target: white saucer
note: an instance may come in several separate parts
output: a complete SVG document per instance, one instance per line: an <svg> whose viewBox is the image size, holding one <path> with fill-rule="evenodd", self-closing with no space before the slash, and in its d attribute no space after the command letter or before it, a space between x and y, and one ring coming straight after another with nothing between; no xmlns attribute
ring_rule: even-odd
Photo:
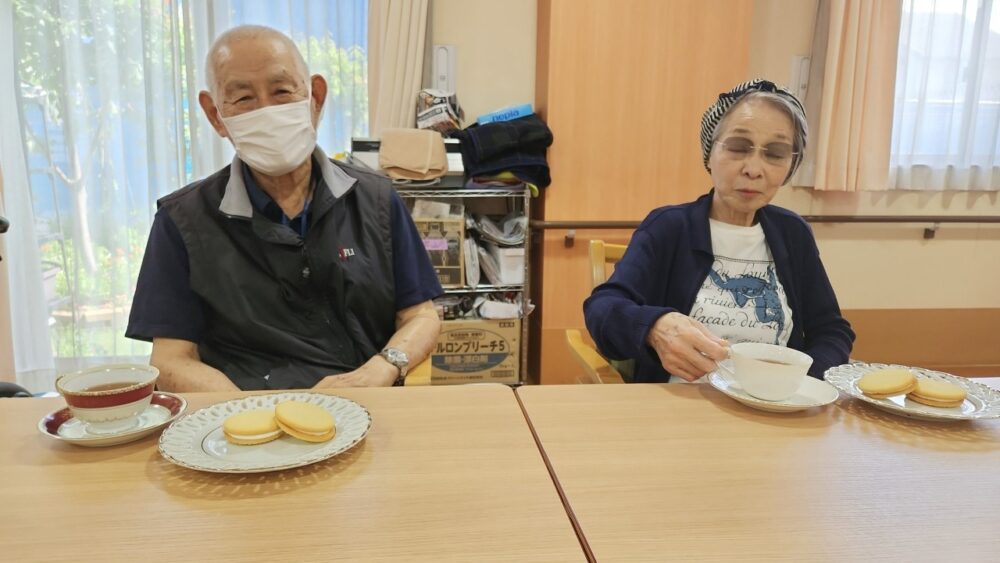
<svg viewBox="0 0 1000 563"><path fill-rule="evenodd" d="M151 403L138 417L135 425L123 431L111 434L89 432L87 423L73 417L68 406L50 413L39 421L38 427L41 433L54 439L88 447L100 447L121 444L137 440L149 435L162 428L180 416L186 408L186 401L178 395L165 392L154 392Z"/></svg>
<svg viewBox="0 0 1000 563"><path fill-rule="evenodd" d="M811 377L806 377L803 383L796 393L791 397L782 401L767 401L756 398L746 393L739 383L724 374L714 372L708 375L708 380L711 385L726 395L743 404L756 409L771 412L794 412L823 406L838 400L839 394L835 387L824 381Z"/></svg>

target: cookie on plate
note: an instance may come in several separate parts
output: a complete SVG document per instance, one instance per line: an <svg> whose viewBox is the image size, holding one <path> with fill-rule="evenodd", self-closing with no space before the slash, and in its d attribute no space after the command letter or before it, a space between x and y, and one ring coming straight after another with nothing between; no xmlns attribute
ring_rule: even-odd
<svg viewBox="0 0 1000 563"><path fill-rule="evenodd" d="M955 384L943 381L927 379L919 379L915 388L907 394L907 399L933 407L952 408L961 406L967 395L966 390Z"/></svg>
<svg viewBox="0 0 1000 563"><path fill-rule="evenodd" d="M885 368L867 373L858 380L857 386L867 397L882 399L892 396L908 393L914 389L917 383L917 378L910 370L902 368Z"/></svg>
<svg viewBox="0 0 1000 563"><path fill-rule="evenodd" d="M277 423L273 410L251 410L235 414L227 418L223 424L223 432L228 442L239 445L254 445L269 442L278 438L283 434Z"/></svg>
<svg viewBox="0 0 1000 563"><path fill-rule="evenodd" d="M275 408L275 416L279 427L288 434L301 440L312 442L324 442L333 438L336 432L335 421L332 415L325 409L317 405L300 401L286 401L278 404Z"/></svg>

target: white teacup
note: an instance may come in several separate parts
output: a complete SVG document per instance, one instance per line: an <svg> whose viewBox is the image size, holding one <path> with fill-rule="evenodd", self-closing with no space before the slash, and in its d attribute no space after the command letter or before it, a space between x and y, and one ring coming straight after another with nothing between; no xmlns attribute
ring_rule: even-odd
<svg viewBox="0 0 1000 563"><path fill-rule="evenodd" d="M719 367L733 377L749 395L767 401L781 401L793 396L802 384L813 361L811 357L804 353L790 348L769 344L745 342L732 345L731 350L732 365L726 365L730 362L719 362Z"/></svg>

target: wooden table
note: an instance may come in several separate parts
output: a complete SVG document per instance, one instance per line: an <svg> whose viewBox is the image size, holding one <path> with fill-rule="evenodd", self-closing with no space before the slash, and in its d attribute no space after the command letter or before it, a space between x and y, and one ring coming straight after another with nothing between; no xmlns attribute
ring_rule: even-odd
<svg viewBox="0 0 1000 563"><path fill-rule="evenodd" d="M582 561L585 556L511 389L497 384L456 387L352 389L338 393L369 408L374 424L366 440L346 454L303 468L267 474L225 475L196 472L173 465L159 456L156 436L129 445L92 449L60 443L41 435L35 427L42 416L64 404L61 399L3 399L0 408L0 560L269 561L397 560L404 561ZM189 412L239 394L188 394Z"/></svg>
<svg viewBox="0 0 1000 563"><path fill-rule="evenodd" d="M999 561L1000 551L1000 420L953 423L928 423L897 417L851 399L803 413L773 414L748 409L707 385L592 385L520 387L517 392L586 541L598 561L740 560L851 561Z"/></svg>

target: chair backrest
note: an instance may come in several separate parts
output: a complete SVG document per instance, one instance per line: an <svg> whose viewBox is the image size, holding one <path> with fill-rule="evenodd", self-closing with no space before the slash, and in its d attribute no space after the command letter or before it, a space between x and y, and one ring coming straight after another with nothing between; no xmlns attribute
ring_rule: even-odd
<svg viewBox="0 0 1000 563"><path fill-rule="evenodd" d="M610 361L605 358L584 339L580 331L576 329L566 329L566 341L571 353L583 369L583 374L577 378L577 383L621 383L631 378L634 361ZM601 240L590 240L589 252L592 289L607 280L607 266L616 264L625 253L626 245L605 243Z"/></svg>
<svg viewBox="0 0 1000 563"><path fill-rule="evenodd" d="M609 264L613 265L619 261L625 253L626 245L605 243L603 240L590 240L589 254L591 266L592 288L596 287L607 280L607 271L606 266Z"/></svg>

